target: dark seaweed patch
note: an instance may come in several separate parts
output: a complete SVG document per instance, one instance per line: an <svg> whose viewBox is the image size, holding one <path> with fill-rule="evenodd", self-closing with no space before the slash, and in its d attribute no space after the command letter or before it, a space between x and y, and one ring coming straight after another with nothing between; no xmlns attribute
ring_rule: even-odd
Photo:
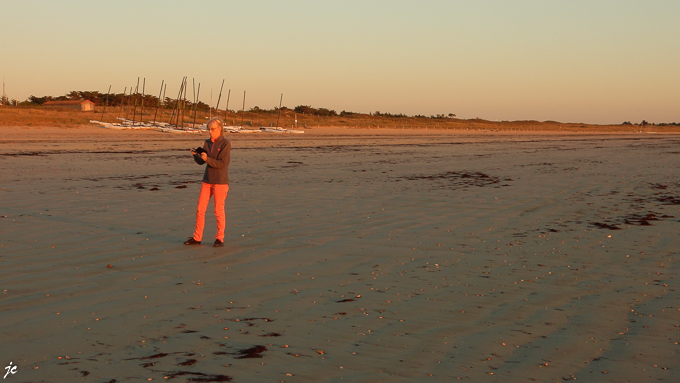
<svg viewBox="0 0 680 383"><path fill-rule="evenodd" d="M302 162L294 161L288 161L287 163L290 165L282 165L281 168L290 168L299 167L304 164Z"/></svg>
<svg viewBox="0 0 680 383"><path fill-rule="evenodd" d="M231 377L224 375L205 375L204 377L196 378L191 378L187 381L192 382L228 382L232 381Z"/></svg>
<svg viewBox="0 0 680 383"><path fill-rule="evenodd" d="M155 359L165 357L169 355L168 353L160 353L149 356L140 358L138 359L143 360Z"/></svg>
<svg viewBox="0 0 680 383"><path fill-rule="evenodd" d="M655 199L665 205L680 205L680 197L676 196L671 196L665 195L667 196L661 196Z"/></svg>
<svg viewBox="0 0 680 383"><path fill-rule="evenodd" d="M464 187L473 186L482 187L500 184L501 182L512 181L512 178L501 178L496 176L492 176L481 172L457 171L450 171L443 173L439 173L431 175L421 175L400 177L401 179L412 180L426 180L444 182L449 182L452 187ZM507 184L503 184L502 186L510 186Z"/></svg>
<svg viewBox="0 0 680 383"><path fill-rule="evenodd" d="M655 221L661 221L675 217L664 213L662 205L680 205L680 196L678 196L676 188L680 187L680 183L665 183L646 183L635 189L642 189L641 192L627 191L623 200L630 206L624 207L620 207L617 203L615 211L619 211L628 212L622 214L617 217L610 217L600 222L589 222L589 224L600 229L620 230L622 225L635 226L653 226ZM599 197L618 194L617 190L609 193L598 195ZM655 191L650 195L650 189ZM588 203L591 207L594 203Z"/></svg>
<svg viewBox="0 0 680 383"><path fill-rule="evenodd" d="M280 333L272 332L265 334L259 336L262 337L276 337L283 336Z"/></svg>
<svg viewBox="0 0 680 383"><path fill-rule="evenodd" d="M649 226L654 225L649 222L652 221L658 221L656 214L650 212L645 215L631 214L625 217L624 218L624 222L629 225L644 226Z"/></svg>
<svg viewBox="0 0 680 383"><path fill-rule="evenodd" d="M622 229L614 225L612 225L605 223L595 222L591 222L592 225L595 226L600 229L618 230L622 230Z"/></svg>
<svg viewBox="0 0 680 383"><path fill-rule="evenodd" d="M231 321L236 322L249 322L257 320L262 320L266 322L273 322L274 320L267 318L246 318L240 319L238 318Z"/></svg>
<svg viewBox="0 0 680 383"><path fill-rule="evenodd" d="M257 345L255 346L247 349L239 350L238 353L240 356L236 357L236 359L259 358L263 358L262 357L261 353L268 350L265 346L261 345Z"/></svg>
<svg viewBox="0 0 680 383"><path fill-rule="evenodd" d="M191 359L187 360L178 364L180 366L191 366L197 363L198 361L195 359Z"/></svg>
<svg viewBox="0 0 680 383"><path fill-rule="evenodd" d="M224 375L216 375L206 374L198 372L182 371L178 371L176 372L168 373L166 377L168 379L173 379L182 376L191 375L199 377L194 378L189 378L188 381L191 382L228 382L233 381L231 377Z"/></svg>

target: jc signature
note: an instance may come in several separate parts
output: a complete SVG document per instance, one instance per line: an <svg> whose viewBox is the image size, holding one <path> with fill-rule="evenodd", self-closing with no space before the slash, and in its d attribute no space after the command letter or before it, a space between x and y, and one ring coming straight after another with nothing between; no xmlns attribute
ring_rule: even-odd
<svg viewBox="0 0 680 383"><path fill-rule="evenodd" d="M4 380L10 374L14 375L17 371L17 367L16 365L12 366L12 362L10 362L10 364L6 367L5 368L7 371L3 378Z"/></svg>

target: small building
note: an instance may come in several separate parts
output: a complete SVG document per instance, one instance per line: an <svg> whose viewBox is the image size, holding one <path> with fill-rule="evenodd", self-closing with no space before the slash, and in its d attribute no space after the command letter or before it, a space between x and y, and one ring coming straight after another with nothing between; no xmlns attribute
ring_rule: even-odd
<svg viewBox="0 0 680 383"><path fill-rule="evenodd" d="M78 109L82 111L94 111L94 103L88 100L68 100L66 101L46 101L42 106L63 108Z"/></svg>

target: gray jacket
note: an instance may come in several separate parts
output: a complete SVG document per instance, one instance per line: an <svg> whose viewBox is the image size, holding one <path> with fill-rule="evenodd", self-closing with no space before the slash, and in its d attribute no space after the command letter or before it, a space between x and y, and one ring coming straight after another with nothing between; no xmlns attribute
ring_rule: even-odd
<svg viewBox="0 0 680 383"><path fill-rule="evenodd" d="M207 164L205 171L204 176L202 181L209 184L229 184L228 171L230 160L231 142L221 135L214 143L209 139L206 140L203 147L208 156L207 161L203 161L199 155L194 155L194 161L200 165Z"/></svg>

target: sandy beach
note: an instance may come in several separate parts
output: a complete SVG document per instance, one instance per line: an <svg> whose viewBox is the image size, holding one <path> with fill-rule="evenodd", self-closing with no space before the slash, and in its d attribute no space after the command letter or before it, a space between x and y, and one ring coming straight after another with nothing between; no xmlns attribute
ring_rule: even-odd
<svg viewBox="0 0 680 383"><path fill-rule="evenodd" d="M472 382L673 382L680 368L680 296L678 292L680 209L680 136L659 134L598 134L317 128L300 135L228 135L232 145L225 248L210 247L215 231L212 201L207 213L204 244L197 248L181 244L191 234L203 167L194 164L188 149L199 146L206 136L145 131L117 131L79 125L72 128L0 127L0 340L0 364L18 366L7 382L135 382L139 381L254 382L447 382L460 379Z"/></svg>

